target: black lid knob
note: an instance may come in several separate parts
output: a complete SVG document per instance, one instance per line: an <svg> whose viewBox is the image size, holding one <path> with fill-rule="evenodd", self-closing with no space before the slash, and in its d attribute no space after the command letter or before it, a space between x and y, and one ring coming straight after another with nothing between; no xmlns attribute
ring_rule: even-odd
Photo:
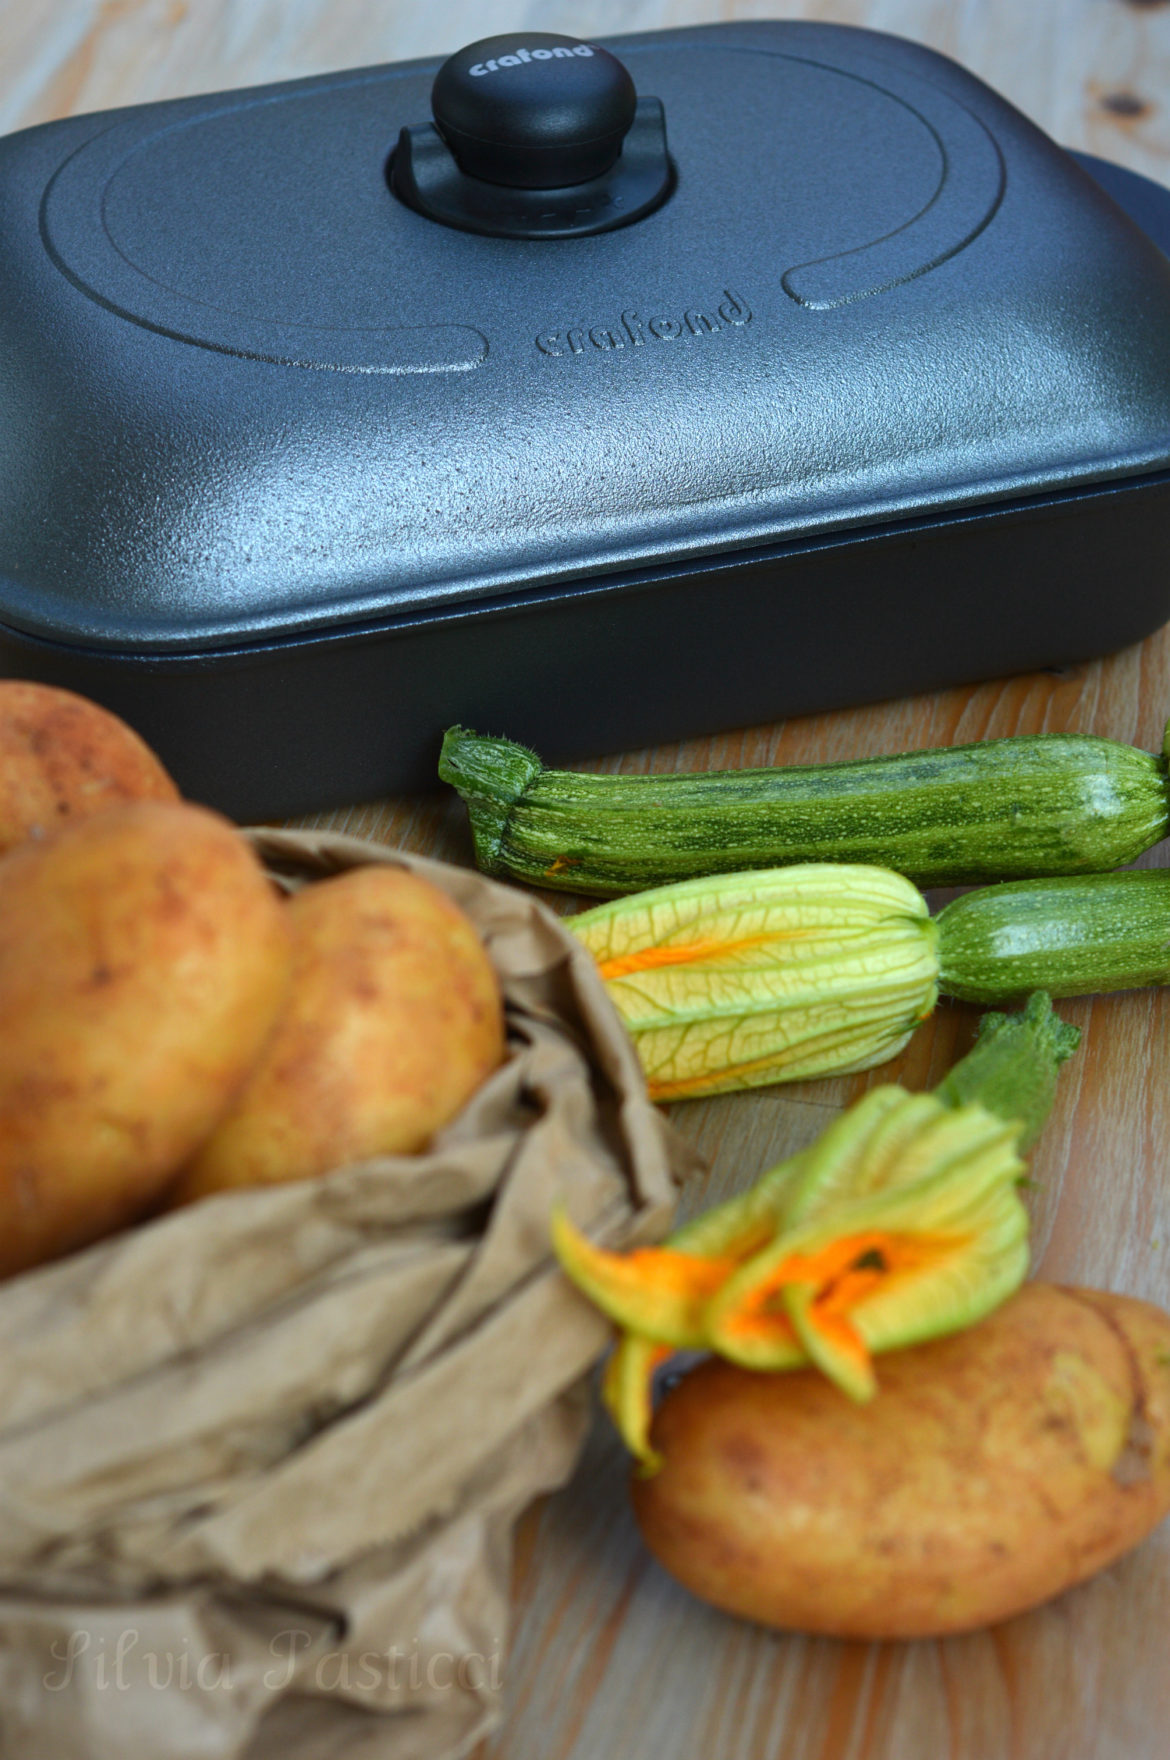
<svg viewBox="0 0 1170 1760"><path fill-rule="evenodd" d="M580 184L603 175L617 159L634 118L637 99L634 83L624 65L606 50L567 36L532 31L485 38L454 53L440 68L432 89L432 110L437 127L464 173L491 183L526 189L547 189Z"/></svg>

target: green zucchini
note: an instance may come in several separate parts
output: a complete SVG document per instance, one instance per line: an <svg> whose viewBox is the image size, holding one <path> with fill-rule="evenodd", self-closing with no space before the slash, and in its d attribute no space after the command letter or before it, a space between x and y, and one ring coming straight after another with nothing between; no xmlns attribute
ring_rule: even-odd
<svg viewBox="0 0 1170 1760"><path fill-rule="evenodd" d="M1010 878L1098 872L1122 866L1162 839L1170 828L1166 748L1156 756L1105 738L1076 734L1044 734L830 764L702 773L601 775L545 769L534 753L513 742L452 727L444 739L438 774L457 789L468 806L477 862L483 871L582 894L615 896L699 876L810 862L862 863L892 868L924 887Z"/></svg>
<svg viewBox="0 0 1170 1760"><path fill-rule="evenodd" d="M1004 1002L1036 990L1067 996L1170 983L1170 869L1008 882L964 894L931 918L925 898L911 882L888 870L859 865L809 864L680 882L601 904L564 920L590 954L639 1054L651 1098L663 1102L874 1067L899 1053L941 994L979 1003Z"/></svg>
<svg viewBox="0 0 1170 1760"><path fill-rule="evenodd" d="M969 893L949 903L936 917L940 991L952 997L973 1002L1007 1001L1039 988L1059 997L1117 991L1170 983L1170 870L1151 870L1004 883Z"/></svg>

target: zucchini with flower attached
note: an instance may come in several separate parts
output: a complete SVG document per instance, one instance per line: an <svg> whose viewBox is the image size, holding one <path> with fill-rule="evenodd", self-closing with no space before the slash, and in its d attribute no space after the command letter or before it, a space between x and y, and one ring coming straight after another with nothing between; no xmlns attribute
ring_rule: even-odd
<svg viewBox="0 0 1170 1760"><path fill-rule="evenodd" d="M524 746L455 727L445 737L438 772L467 803L478 865L486 872L579 893L613 896L709 874L826 861L889 867L924 886L1111 870L1123 866L1166 836L1170 823L1165 747L1157 756L1109 739L1080 734L1042 734L828 764L700 773L596 775L548 769Z"/></svg>
<svg viewBox="0 0 1170 1760"><path fill-rule="evenodd" d="M855 1401L867 1401L876 1390L872 1356L970 1327L1019 1288L1028 1267L1028 1220L1017 1189L1025 1168L1021 1153L1034 1141L1053 1103L1059 1069L1076 1048L1080 1034L1053 1014L1048 998L1037 993L1020 1014L984 1016L977 1045L932 1094L911 1094L894 1085L875 1089L834 1121L815 1143L768 1172L752 1189L681 1226L663 1246L618 1253L595 1247L559 1212L553 1219L553 1243L568 1275L622 1330L606 1376L605 1398L629 1446L648 1468L656 1464L648 1440L653 1370L676 1350L707 1350L753 1370L779 1371L813 1364Z"/></svg>
<svg viewBox="0 0 1170 1760"><path fill-rule="evenodd" d="M925 899L909 881L886 870L862 866L811 864L679 883L606 903L565 920L593 956L612 1000L635 1042L653 1099L670 1101L784 1081L866 1069L897 1055L941 994L983 1003L1010 1001L1038 988L1060 997L1170 983L1170 871L1156 870L1005 883L964 894L931 919Z"/></svg>

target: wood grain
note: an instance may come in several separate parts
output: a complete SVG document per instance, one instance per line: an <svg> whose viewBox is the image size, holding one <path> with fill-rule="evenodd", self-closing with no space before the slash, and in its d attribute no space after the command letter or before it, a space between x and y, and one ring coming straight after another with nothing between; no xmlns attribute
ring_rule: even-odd
<svg viewBox="0 0 1170 1760"><path fill-rule="evenodd" d="M1170 1533L1165 1531L1091 1584L994 1631L936 1644L864 1646L767 1633L706 1610L674 1586L640 1550L624 1496L625 1465L609 1431L599 1423L575 1483L527 1520L516 1581L517 1621L505 1725L479 1760L1032 1760L1164 1760L1170 1749ZM37 0L0 0L0 131L75 112L449 50L474 37L520 26L595 35L717 20L789 16L863 25L916 38L963 61L1065 144L1090 150L1170 183L1170 4L1165 0L816 0L786 6L741 0L584 0L578 4L376 0ZM1044 1275L1121 1289L1170 1304L1170 995L1142 994L1064 1005L1087 1035L1035 1160L1035 1239ZM1079 729L1157 747L1170 705L1170 635L1167 631L1102 662L628 754L597 767L633 770L827 759L1020 732ZM831 1114L877 1078L928 1086L968 1042L975 1011L945 1005L897 1063L876 1075L675 1106L674 1122L706 1153L711 1171L685 1194L688 1210L731 1191L818 1132ZM436 799L380 801L311 820L458 861L470 858L459 804Z"/></svg>

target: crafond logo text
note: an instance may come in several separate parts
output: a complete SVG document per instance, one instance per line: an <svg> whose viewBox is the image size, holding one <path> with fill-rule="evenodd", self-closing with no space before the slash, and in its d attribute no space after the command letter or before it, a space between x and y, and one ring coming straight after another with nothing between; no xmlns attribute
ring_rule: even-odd
<svg viewBox="0 0 1170 1760"><path fill-rule="evenodd" d="M592 57L594 50L589 45L579 44L571 47L559 45L552 49L540 48L530 51L525 48L519 48L513 53L472 65L468 71L472 77L483 77L505 68L518 66L528 62L577 57Z"/></svg>
<svg viewBox="0 0 1170 1760"><path fill-rule="evenodd" d="M725 290L723 300L715 307L707 309L689 308L680 317L654 316L644 319L634 310L623 311L616 323L574 327L541 333L535 338L536 346L543 354L554 357L579 356L596 351L604 352L715 335L725 329L742 327L752 320L752 312L746 301L730 290Z"/></svg>

